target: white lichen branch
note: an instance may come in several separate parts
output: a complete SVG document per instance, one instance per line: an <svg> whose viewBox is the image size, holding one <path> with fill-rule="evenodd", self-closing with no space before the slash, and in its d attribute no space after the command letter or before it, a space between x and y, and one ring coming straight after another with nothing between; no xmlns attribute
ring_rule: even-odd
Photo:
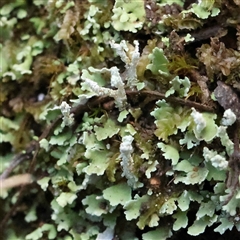
<svg viewBox="0 0 240 240"><path fill-rule="evenodd" d="M125 136L122 138L122 142L120 145L120 151L121 165L123 169L123 171L122 176L127 178L127 182L131 187L136 188L142 186L142 185L138 180L138 178L134 175L133 170L134 172L134 161L132 157L132 154L134 150L132 146L132 143L134 139L131 135L127 135L129 136Z"/></svg>

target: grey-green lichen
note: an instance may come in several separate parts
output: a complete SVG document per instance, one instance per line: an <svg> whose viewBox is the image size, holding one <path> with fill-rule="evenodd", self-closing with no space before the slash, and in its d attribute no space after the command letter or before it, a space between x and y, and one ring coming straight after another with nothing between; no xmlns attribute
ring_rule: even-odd
<svg viewBox="0 0 240 240"><path fill-rule="evenodd" d="M239 104L240 37L239 19L240 3L236 0L206 0L189 2L180 0L132 1L106 0L68 1L55 0L46 2L41 0L25 1L19 0L1 4L0 23L2 32L0 45L1 63L0 97L1 107L0 127L1 153L0 199L1 229L4 239L72 239L76 240L149 239L179 239L183 233L193 237L226 235L233 230L239 238L240 228L240 171L238 162L239 154ZM219 92L214 96L217 81L225 82L234 94L231 107L224 109L226 97ZM4 188L12 175L19 179L25 172L32 176L27 185L20 188L17 183Z"/></svg>

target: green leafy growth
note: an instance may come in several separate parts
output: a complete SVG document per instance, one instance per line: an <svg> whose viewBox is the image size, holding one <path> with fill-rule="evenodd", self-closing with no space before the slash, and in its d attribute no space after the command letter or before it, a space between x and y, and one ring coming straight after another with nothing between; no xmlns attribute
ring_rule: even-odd
<svg viewBox="0 0 240 240"><path fill-rule="evenodd" d="M202 233L204 232L206 227L209 226L213 225L217 220L218 216L216 215L212 217L206 216L200 219L198 219L194 221L193 225L188 228L188 234L193 236L197 236Z"/></svg>
<svg viewBox="0 0 240 240"><path fill-rule="evenodd" d="M145 20L145 15L146 15L144 6L144 2L143 0L137 1L126 1L124 2L120 0L116 0L115 3L113 10L112 8L113 13L112 18L112 26L118 31L128 31L136 33L138 31L137 30L141 29Z"/></svg>
<svg viewBox="0 0 240 240"><path fill-rule="evenodd" d="M37 240L42 238L43 237L43 233L48 232L48 239L55 239L57 235L57 232L54 225L50 224L46 224L46 223L44 224L40 227L38 228L34 231L26 236L26 239L29 240Z"/></svg>
<svg viewBox="0 0 240 240"><path fill-rule="evenodd" d="M141 197L140 198L137 194L134 199L127 202L124 207L125 211L124 212L127 220L129 221L133 219L137 219L141 214L140 211L142 204L148 201L149 199L150 198L146 195L145 195Z"/></svg>
<svg viewBox="0 0 240 240"><path fill-rule="evenodd" d="M184 138L179 140L179 142L181 145L185 145L186 143L187 149L190 149L198 145L199 145L200 142L201 141L197 139L195 135L192 131L187 131L184 136Z"/></svg>
<svg viewBox="0 0 240 240"><path fill-rule="evenodd" d="M187 73L191 73L192 70L197 69L196 64L197 66L197 63L195 59L194 59L190 56L184 53L184 54L179 55L171 54L169 62L167 66L168 66L169 72L174 74L175 75L186 75ZM188 35L184 38L186 39L186 38Z"/></svg>
<svg viewBox="0 0 240 240"><path fill-rule="evenodd" d="M173 27L176 30L180 30L185 29L189 30L196 29L202 26L203 24L202 22L191 14L186 14L186 12L192 12L189 10L183 10L180 14L176 15L168 15L164 20L164 25Z"/></svg>
<svg viewBox="0 0 240 240"><path fill-rule="evenodd" d="M206 166L208 170L209 171L206 179L209 181L213 180L218 181L225 181L227 176L227 171L225 170L220 170L220 169L213 166L210 162L206 162Z"/></svg>
<svg viewBox="0 0 240 240"><path fill-rule="evenodd" d="M231 189L227 189L226 192L227 194L223 196L220 196L220 201L223 203L227 201L228 201L226 205L225 203L222 207L222 210L226 211L230 216L235 216L237 214L237 210L240 206L240 202L238 198L236 198L236 197L238 193L239 192L234 192L234 193L230 200L229 199L229 195L231 195L233 190Z"/></svg>
<svg viewBox="0 0 240 240"><path fill-rule="evenodd" d="M49 149L49 143L47 139L43 138L44 139L41 139L39 143L41 148L45 150L46 151L50 150Z"/></svg>
<svg viewBox="0 0 240 240"><path fill-rule="evenodd" d="M191 123L190 116L190 110L186 108L180 107L182 106L172 107L168 102L167 104L165 100L160 100L156 103L158 107L155 110L151 112L151 115L155 117L156 121L155 122L157 129L155 130L155 134L158 138L168 142L168 137L172 135L177 133L178 129L181 129L181 131L184 131L189 124Z"/></svg>
<svg viewBox="0 0 240 240"><path fill-rule="evenodd" d="M206 202L202 202L200 206L196 215L197 219L203 218L205 216L213 217L213 216L215 212L216 206L213 201L210 201Z"/></svg>
<svg viewBox="0 0 240 240"><path fill-rule="evenodd" d="M225 231L229 230L231 231L234 226L234 222L229 220L228 218L222 218L224 217L220 218L220 220L219 220L221 223L218 227L214 229L215 232L219 232L221 235L225 233Z"/></svg>
<svg viewBox="0 0 240 240"><path fill-rule="evenodd" d="M108 180L111 182L115 182L116 180L116 176L115 178L117 168L118 166L119 159L118 158L119 154L117 153L115 154L110 157L109 156L108 167L106 170L106 174L108 178Z"/></svg>
<svg viewBox="0 0 240 240"><path fill-rule="evenodd" d="M151 139L148 139L152 136L145 136L143 137L141 133L137 132L134 136L137 146L141 149L143 153L141 154L141 158L144 159L150 159L153 154L154 154L153 144Z"/></svg>
<svg viewBox="0 0 240 240"><path fill-rule="evenodd" d="M53 135L49 141L49 144L54 145L59 145L59 146L63 145L63 146L68 144L70 142L68 142L70 139L72 135L72 133L70 132L65 132L55 135Z"/></svg>
<svg viewBox="0 0 240 240"><path fill-rule="evenodd" d="M190 36L192 35L188 33L185 38L184 37L185 42L189 42L194 41L194 37Z"/></svg>
<svg viewBox="0 0 240 240"><path fill-rule="evenodd" d="M51 178L51 182L54 187L65 186L71 181L73 181L73 173L67 170L68 169L61 168L54 171L53 169L50 170L52 175Z"/></svg>
<svg viewBox="0 0 240 240"><path fill-rule="evenodd" d="M173 198L170 198L166 201L164 202L159 211L159 214L162 215L172 215L173 213L177 208L176 201L178 199L171 197Z"/></svg>
<svg viewBox="0 0 240 240"><path fill-rule="evenodd" d="M178 163L179 157L179 153L178 151L174 146L165 144L163 143L158 143L157 145L163 152L163 157L164 155L165 159L167 159L172 161L172 165L176 165Z"/></svg>
<svg viewBox="0 0 240 240"><path fill-rule="evenodd" d="M179 172L175 178L173 183L177 183L181 182L187 184L187 185L192 184L199 184L203 182L206 178L208 174L209 170L205 167L196 167L186 160L183 160L180 162L173 168L174 170Z"/></svg>
<svg viewBox="0 0 240 240"><path fill-rule="evenodd" d="M7 118L1 116L0 119L0 130L3 131L8 131L13 129L14 130L18 130L19 128L19 124L16 122Z"/></svg>
<svg viewBox="0 0 240 240"><path fill-rule="evenodd" d="M103 140L107 138L110 138L119 132L120 129L119 126L117 126L115 122L109 118L108 118L106 122L104 123L103 127L95 126L94 127L94 132L95 130L97 140L99 141Z"/></svg>
<svg viewBox="0 0 240 240"><path fill-rule="evenodd" d="M173 4L177 4L182 7L183 5L183 4L182 0L161 0L161 4L166 5L164 4L169 4L169 5Z"/></svg>
<svg viewBox="0 0 240 240"><path fill-rule="evenodd" d="M157 169L158 161L156 160L154 161L148 161L147 168L147 170L145 172L146 177L149 179L151 178L151 173L156 171Z"/></svg>
<svg viewBox="0 0 240 240"><path fill-rule="evenodd" d="M179 76L177 76L172 80L171 79L170 84L173 86L166 92L165 96L167 97L175 93L176 92L178 93L180 97L186 97L191 86L190 81L188 77L186 77L183 79L179 78Z"/></svg>
<svg viewBox="0 0 240 240"><path fill-rule="evenodd" d="M151 231L147 231L149 232L143 234L142 237L143 240L152 240L154 239L165 240L172 236L172 233L170 229L166 226L162 227L159 227L155 230Z"/></svg>
<svg viewBox="0 0 240 240"><path fill-rule="evenodd" d="M83 219L80 213L77 213L67 206L66 206L63 208L57 203L55 199L51 202L51 206L53 210L51 217L56 225L57 225L57 231L59 232L63 230L69 231L71 229L77 227L78 221L83 221Z"/></svg>
<svg viewBox="0 0 240 240"><path fill-rule="evenodd" d="M202 19L206 19L210 16L217 16L221 10L215 7L214 6L215 0L202 0L200 4L195 4L197 3L192 4L192 9L190 10L200 18Z"/></svg>
<svg viewBox="0 0 240 240"><path fill-rule="evenodd" d="M100 86L104 86L107 82L102 75L102 73L104 69L102 71L94 68L93 67L89 67L88 70L84 69L82 71L82 79L86 79L86 78L90 79L94 81ZM83 90L85 90L85 85L83 85Z"/></svg>
<svg viewBox="0 0 240 240"><path fill-rule="evenodd" d="M120 183L120 184L112 186L108 188L107 188L103 191L103 195L104 199L108 200L109 201L111 206L117 206L118 204L125 205L125 203L131 200L131 188L125 183Z"/></svg>
<svg viewBox="0 0 240 240"><path fill-rule="evenodd" d="M32 222L37 220L37 215L36 204L34 204L30 209L28 213L26 214L25 218L24 218L26 222Z"/></svg>
<svg viewBox="0 0 240 240"><path fill-rule="evenodd" d="M29 131L26 125L26 119L23 114L17 114L14 119L11 120L7 118L3 117L0 118L0 143L2 143L6 142L10 143L15 150L22 150L23 145L24 145L31 140L33 136L32 135L31 131Z"/></svg>
<svg viewBox="0 0 240 240"><path fill-rule="evenodd" d="M151 61L151 63L147 65L147 69L151 70L152 73L156 75L161 74L165 76L167 76L169 75L168 66L167 68L168 62L168 61L164 54L163 49L161 49L157 47L155 47L152 52L153 53L149 54L149 58Z"/></svg>
<svg viewBox="0 0 240 240"><path fill-rule="evenodd" d="M197 201L199 204L203 199L203 197L199 194L195 192L191 191L184 190L180 197L179 197L177 201L178 201L178 207L182 210L180 211L185 211L189 209L189 205L191 201Z"/></svg>
<svg viewBox="0 0 240 240"><path fill-rule="evenodd" d="M181 211L179 211L173 215L173 218L177 219L176 220L173 225L173 230L176 231L177 231L182 228L186 228L188 223L187 211L183 212Z"/></svg>
<svg viewBox="0 0 240 240"><path fill-rule="evenodd" d="M192 109L192 113L191 115L193 118L195 125L193 128L193 131L195 135L198 140L203 140L207 142L211 141L212 139L216 137L218 132L218 128L216 124L215 125L216 114L204 112L205 113L199 113L194 109Z"/></svg>
<svg viewBox="0 0 240 240"><path fill-rule="evenodd" d="M129 113L127 110L122 110L124 111L121 111L119 115L117 120L119 121L117 122L124 122L122 121L126 118Z"/></svg>
<svg viewBox="0 0 240 240"><path fill-rule="evenodd" d="M62 192L56 199L57 203L62 207L64 207L68 204L72 204L77 197L76 193L68 192Z"/></svg>
<svg viewBox="0 0 240 240"><path fill-rule="evenodd" d="M37 182L44 191L46 191L47 188L49 184L49 182L51 178L49 177L43 177L43 178L37 181Z"/></svg>
<svg viewBox="0 0 240 240"><path fill-rule="evenodd" d="M103 175L108 166L108 151L103 143L97 140L95 134L89 134L86 132L84 132L82 137L82 141L86 148L86 150L84 156L91 161L90 162L90 163L84 170L88 175L95 174L99 175Z"/></svg>
<svg viewBox="0 0 240 240"><path fill-rule="evenodd" d="M104 207L106 203L106 199L105 201L102 197L95 194L93 194L85 197L82 201L83 204L89 207L86 208L86 212L89 214L97 216L101 216L102 214L106 214L108 211Z"/></svg>

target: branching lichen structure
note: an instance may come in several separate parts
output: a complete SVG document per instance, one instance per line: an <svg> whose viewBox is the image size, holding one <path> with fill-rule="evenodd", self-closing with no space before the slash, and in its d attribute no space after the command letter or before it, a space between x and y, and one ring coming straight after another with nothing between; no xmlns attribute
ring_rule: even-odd
<svg viewBox="0 0 240 240"><path fill-rule="evenodd" d="M2 0L0 4L0 110L0 149L1 153L0 170L0 239L9 240L21 239L32 240L48 239L67 240L121 240L206 239L240 239L240 42L240 0L66 0L52 0L8 1Z"/></svg>

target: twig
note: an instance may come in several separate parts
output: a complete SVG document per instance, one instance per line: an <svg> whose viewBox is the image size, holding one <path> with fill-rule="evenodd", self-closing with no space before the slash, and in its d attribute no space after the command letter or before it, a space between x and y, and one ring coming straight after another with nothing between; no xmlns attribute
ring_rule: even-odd
<svg viewBox="0 0 240 240"><path fill-rule="evenodd" d="M126 91L126 93L128 96L145 95L151 96L152 98L159 99L166 99L167 103L168 102L179 104L184 106L193 107L201 111L214 112L214 108L209 106L205 105L195 102L189 100L185 100L181 98L175 97L165 97L165 93L163 93L155 91L148 90L144 90L139 92L137 91Z"/></svg>
<svg viewBox="0 0 240 240"><path fill-rule="evenodd" d="M36 148L36 143L35 141L29 144L31 145L27 148L26 153L21 153L16 155L11 162L9 167L0 175L0 180L5 179L6 179L15 168L24 161L26 160L30 160L31 159L33 155L32 153Z"/></svg>
<svg viewBox="0 0 240 240"><path fill-rule="evenodd" d="M230 169L229 171L226 185L231 191L228 196L227 200L225 201L224 205L228 203L232 198L234 195L236 191L236 189L239 185L240 164L240 157L239 140L239 136L240 120L236 120L238 121L235 123L237 131L234 132L234 151L232 155L230 157L229 162L228 164Z"/></svg>

